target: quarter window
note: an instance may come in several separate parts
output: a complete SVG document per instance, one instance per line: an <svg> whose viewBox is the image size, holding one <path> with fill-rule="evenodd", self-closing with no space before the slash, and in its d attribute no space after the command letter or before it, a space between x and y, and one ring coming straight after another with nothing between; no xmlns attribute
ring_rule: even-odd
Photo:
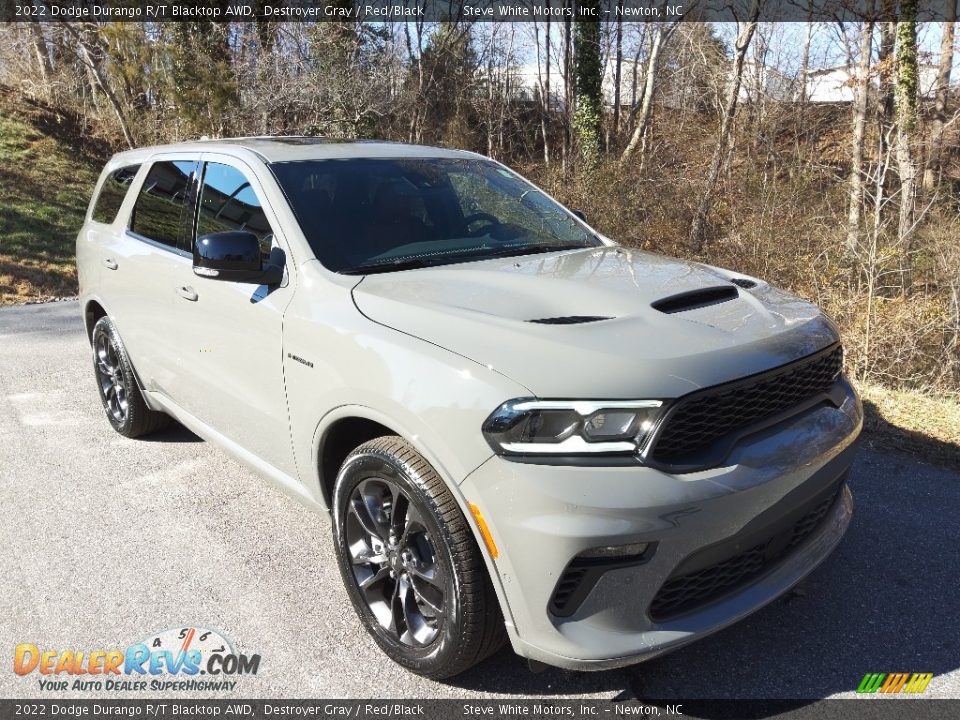
<svg viewBox="0 0 960 720"><path fill-rule="evenodd" d="M131 231L162 244L176 248L180 245L179 240L182 236L182 214L190 193L190 185L195 166L195 161L176 161L172 162L158 162L153 164L137 199L131 219Z"/></svg>
<svg viewBox="0 0 960 720"><path fill-rule="evenodd" d="M108 175L103 184L93 209L92 217L95 221L108 224L113 223L122 204L130 185L139 170L140 165L132 165L117 169Z"/></svg>
<svg viewBox="0 0 960 720"><path fill-rule="evenodd" d="M261 203L247 178L239 169L223 164L210 162L205 166L196 231L197 236L226 231L246 231L255 234L260 241L262 256L269 257L273 239L273 232L268 222Z"/></svg>

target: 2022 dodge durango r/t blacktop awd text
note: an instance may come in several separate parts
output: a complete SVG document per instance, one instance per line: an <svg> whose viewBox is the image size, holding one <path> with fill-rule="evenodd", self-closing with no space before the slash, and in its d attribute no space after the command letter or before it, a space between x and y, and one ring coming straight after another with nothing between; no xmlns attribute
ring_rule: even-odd
<svg viewBox="0 0 960 720"><path fill-rule="evenodd" d="M776 598L811 571L837 545L850 521L853 500L844 483L862 421L862 405L844 375L837 328L817 308L752 277L619 247L507 167L473 153L389 143L329 143L312 137L204 141L121 152L104 168L76 245L82 303L101 398L110 424L128 438L158 430L172 417L315 509L329 513L341 575L360 620L385 653L413 672L436 678L458 674L509 641L516 652L536 662L574 669L603 669L647 659L727 626Z"/></svg>

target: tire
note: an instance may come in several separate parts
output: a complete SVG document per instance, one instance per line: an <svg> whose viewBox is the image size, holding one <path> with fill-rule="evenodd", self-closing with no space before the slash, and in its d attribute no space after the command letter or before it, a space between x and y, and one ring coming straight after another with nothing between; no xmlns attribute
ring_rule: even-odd
<svg viewBox="0 0 960 720"><path fill-rule="evenodd" d="M365 443L349 454L339 471L333 495L333 541L343 581L360 620L382 650L397 663L415 673L435 680L458 675L495 652L504 644L506 636L503 618L479 548L470 528L449 490L428 462L399 436L384 436Z"/></svg>
<svg viewBox="0 0 960 720"><path fill-rule="evenodd" d="M166 428L171 420L166 414L148 408L141 393L129 358L118 332L109 317L105 316L96 321L92 334L93 365L99 393L108 421L117 432L128 438L139 437Z"/></svg>

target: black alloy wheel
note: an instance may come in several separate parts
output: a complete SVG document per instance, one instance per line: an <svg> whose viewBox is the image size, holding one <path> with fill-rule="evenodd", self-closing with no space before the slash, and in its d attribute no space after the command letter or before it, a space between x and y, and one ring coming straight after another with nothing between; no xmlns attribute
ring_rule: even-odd
<svg viewBox="0 0 960 720"><path fill-rule="evenodd" d="M114 324L107 315L98 320L93 329L91 337L94 370L100 397L107 419L115 430L122 435L132 438L148 434L167 427L171 418L164 413L152 410L147 406L136 380L133 367Z"/></svg>
<svg viewBox="0 0 960 720"><path fill-rule="evenodd" d="M342 577L359 619L383 651L392 659L413 672L436 679L457 675L490 655L504 644L506 635L500 607L473 532L447 486L428 463L408 442L397 436L383 436L363 444L347 456L338 475L332 497L334 543Z"/></svg>

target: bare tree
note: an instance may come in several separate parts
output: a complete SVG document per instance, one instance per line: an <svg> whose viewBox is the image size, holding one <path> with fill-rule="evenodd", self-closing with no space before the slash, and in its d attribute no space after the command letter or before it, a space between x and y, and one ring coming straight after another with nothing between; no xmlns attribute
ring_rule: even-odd
<svg viewBox="0 0 960 720"><path fill-rule="evenodd" d="M551 23L548 15L545 23L544 40L544 52L541 58L541 46L539 36L539 23L533 23L536 52L538 79L538 92L540 103L540 126L543 139L543 156L545 165L550 166L550 124L549 119L551 108L551 91L550 87L551 71ZM546 0L548 13L550 9L550 0Z"/></svg>
<svg viewBox="0 0 960 720"><path fill-rule="evenodd" d="M628 144L619 158L621 163L627 162L645 142L649 129L653 105L654 96L657 88L658 71L662 52L666 44L680 25L680 21L652 23L649 34L649 45L644 76L644 86L640 101L631 110L631 116L639 113L639 119Z"/></svg>
<svg viewBox="0 0 960 720"><path fill-rule="evenodd" d="M615 22L615 52L613 77L614 87L612 122L611 129L615 138L619 130L621 106L621 86L623 51L623 25L622 16L617 15ZM622 0L617 0L617 7L622 9Z"/></svg>
<svg viewBox="0 0 960 720"><path fill-rule="evenodd" d="M733 63L721 125L702 197L691 224L688 241L693 250L700 251L703 247L706 222L729 142L736 111L743 73L744 61L751 41L756 30L761 4L760 0L753 0L748 18L740 30L735 42Z"/></svg>
<svg viewBox="0 0 960 720"><path fill-rule="evenodd" d="M861 42L859 63L855 86L855 97L853 105L853 127L851 139L851 166L849 180L849 202L847 223L846 250L852 256L857 250L861 229L861 221L864 193L863 177L864 173L864 149L872 51L872 41L874 25L872 18L868 18L863 24L861 32ZM873 2L867 10L872 16Z"/></svg>
<svg viewBox="0 0 960 720"><path fill-rule="evenodd" d="M946 125L951 73L954 55L954 30L957 13L957 3L952 1L947 3L946 19L942 26L942 33L934 112L931 130L930 150L924 172L923 187L928 190L933 188L939 180L943 156L943 138Z"/></svg>
<svg viewBox="0 0 960 720"><path fill-rule="evenodd" d="M808 6L808 19L805 24L805 28L801 56L801 65L799 74L800 88L798 98L800 105L801 118L805 112L807 101L807 88L810 58L810 50L813 25L812 18L813 10L811 1Z"/></svg>
<svg viewBox="0 0 960 720"><path fill-rule="evenodd" d="M33 53L37 62L37 68L41 83L42 95L49 98L51 90L50 82L52 73L52 67L46 42L42 27L39 21L33 19L30 23L32 36L32 42L31 42Z"/></svg>
<svg viewBox="0 0 960 720"><path fill-rule="evenodd" d="M917 99L919 79L919 72L917 55L916 0L903 0L901 7L903 20L897 22L896 73L896 95L897 135L896 156L900 181L900 209L898 229L898 240L902 243L913 229L916 192L916 179L917 169L912 144L917 121Z"/></svg>
<svg viewBox="0 0 960 720"><path fill-rule="evenodd" d="M90 28L84 28L83 32L71 23L63 23L66 30L73 36L77 43L82 61L90 72L97 86L107 98L117 118L125 140L129 147L133 148L135 144L122 106L110 85L101 66L101 60L98 50L90 48L90 41L87 36L87 30L92 33L97 33L96 27Z"/></svg>
<svg viewBox="0 0 960 720"><path fill-rule="evenodd" d="M564 87L564 110L563 145L562 164L565 173L568 166L568 160L572 147L572 135L571 131L574 102L573 63L573 46L572 23L570 16L565 14L563 22L562 39L562 72ZM563 0L565 8L574 9L573 0Z"/></svg>

